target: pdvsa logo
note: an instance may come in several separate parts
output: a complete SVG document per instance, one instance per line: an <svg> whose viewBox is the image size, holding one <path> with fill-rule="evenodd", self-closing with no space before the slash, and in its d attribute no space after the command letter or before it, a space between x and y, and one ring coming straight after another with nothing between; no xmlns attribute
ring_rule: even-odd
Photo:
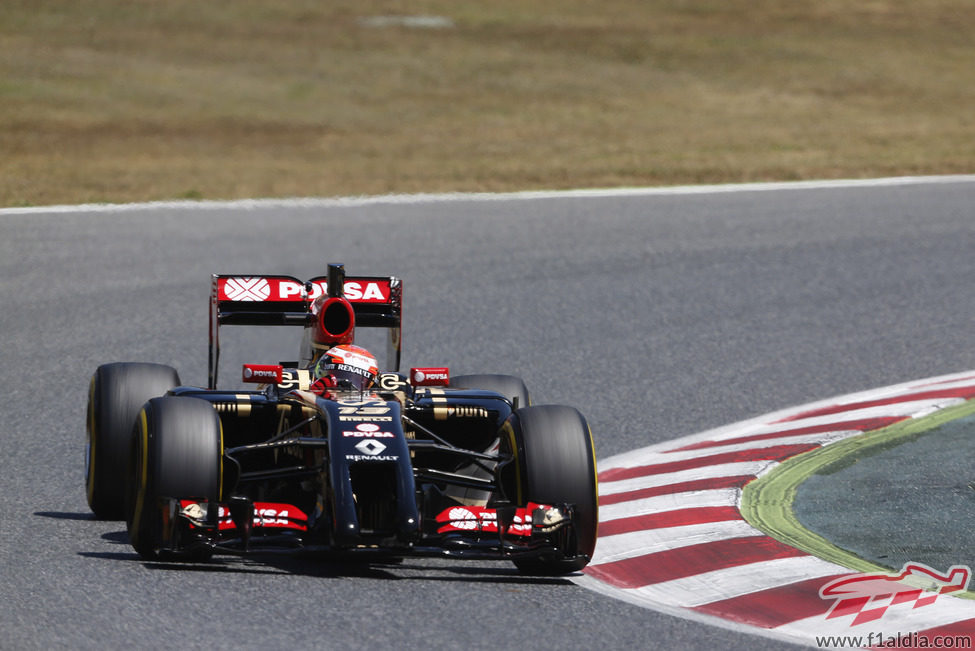
<svg viewBox="0 0 975 651"><path fill-rule="evenodd" d="M345 297L351 301L374 302L389 302L389 290L376 282L361 283L356 281L346 281L343 288ZM313 300L327 293L327 285L325 281L312 283L309 298ZM285 287L286 283L282 283L281 292L282 298L296 291L301 292L302 287Z"/></svg>
<svg viewBox="0 0 975 651"><path fill-rule="evenodd" d="M414 386L449 386L449 368L445 367L413 367L410 372L410 377L411 381Z"/></svg>
<svg viewBox="0 0 975 651"><path fill-rule="evenodd" d="M220 277L221 299L233 301L285 301L314 300L327 294L327 282L317 281L306 284L291 278L272 277ZM364 281L348 280L344 285L344 296L352 302L385 303L390 302L391 292L389 281Z"/></svg>
<svg viewBox="0 0 975 651"><path fill-rule="evenodd" d="M381 431L379 426L373 423L365 422L356 426L355 430L351 430L343 431L343 437L364 438L394 438L394 433L386 431Z"/></svg>
<svg viewBox="0 0 975 651"><path fill-rule="evenodd" d="M224 286L224 292L228 299L232 301L243 301L247 302L264 301L270 296L270 286L266 278L260 277L246 277L242 278L230 278L225 281Z"/></svg>

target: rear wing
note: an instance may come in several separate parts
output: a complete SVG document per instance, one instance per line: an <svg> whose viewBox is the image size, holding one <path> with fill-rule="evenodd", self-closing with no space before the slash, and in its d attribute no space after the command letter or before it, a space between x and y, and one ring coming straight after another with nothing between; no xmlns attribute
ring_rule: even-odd
<svg viewBox="0 0 975 651"><path fill-rule="evenodd" d="M220 348L219 331L221 325L306 326L314 322L311 306L315 299L328 293L328 276L317 276L305 282L290 276L217 275L213 274L210 301L209 366L209 389L215 389L217 384ZM395 372L399 370L401 352L402 318L402 281L395 277L354 276L344 278L344 297L353 305L356 327L388 328L387 362Z"/></svg>

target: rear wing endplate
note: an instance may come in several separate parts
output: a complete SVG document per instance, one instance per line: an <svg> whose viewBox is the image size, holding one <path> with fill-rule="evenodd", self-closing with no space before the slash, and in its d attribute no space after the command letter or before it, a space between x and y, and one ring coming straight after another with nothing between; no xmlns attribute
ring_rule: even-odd
<svg viewBox="0 0 975 651"><path fill-rule="evenodd" d="M306 281L284 275L219 275L213 274L210 301L209 366L209 389L216 389L220 352L219 329L221 325L306 326L314 322L311 306L315 299L328 293L328 276L318 276ZM395 277L354 276L344 278L344 297L353 305L356 327L387 328L389 332L386 362L394 372L399 370L401 352L402 320L402 281Z"/></svg>

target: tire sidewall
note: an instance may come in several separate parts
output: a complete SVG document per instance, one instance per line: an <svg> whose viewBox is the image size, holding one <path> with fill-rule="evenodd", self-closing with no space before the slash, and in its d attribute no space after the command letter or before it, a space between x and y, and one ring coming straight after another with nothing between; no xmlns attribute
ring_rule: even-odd
<svg viewBox="0 0 975 651"><path fill-rule="evenodd" d="M509 436L514 436L521 492L519 505L529 502L554 505L564 503L573 504L574 510L575 552L591 558L595 547L598 518L596 467L591 433L584 417L575 408L559 405L543 405L516 410L512 416ZM575 571L585 566L586 561L564 561L543 559L539 562L518 563L519 567L535 572L556 574Z"/></svg>
<svg viewBox="0 0 975 651"><path fill-rule="evenodd" d="M104 519L122 519L124 515L125 476L131 435L136 418L143 404L151 398L163 395L180 384L179 376L173 367L146 363L113 363L100 366L90 379L86 423L87 436L85 473L86 495L90 507L97 517Z"/></svg>
<svg viewBox="0 0 975 651"><path fill-rule="evenodd" d="M143 558L165 560L179 555L160 554L159 550L163 542L163 498L184 499L190 498L214 502L222 500L222 458L223 452L222 429L219 417L209 402L193 397L162 397L149 400L141 410L132 433L128 469L128 484L126 505L128 533L132 546Z"/></svg>

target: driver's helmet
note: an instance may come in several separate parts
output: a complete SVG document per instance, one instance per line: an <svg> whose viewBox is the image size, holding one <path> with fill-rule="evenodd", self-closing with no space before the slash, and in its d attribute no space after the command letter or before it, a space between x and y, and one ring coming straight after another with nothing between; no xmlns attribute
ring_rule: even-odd
<svg viewBox="0 0 975 651"><path fill-rule="evenodd" d="M335 346L326 351L318 361L313 370L313 381L322 381L328 386L339 388L353 388L359 390L364 390L373 386L376 382L378 375L378 366L376 358L367 350L358 346L350 344Z"/></svg>

